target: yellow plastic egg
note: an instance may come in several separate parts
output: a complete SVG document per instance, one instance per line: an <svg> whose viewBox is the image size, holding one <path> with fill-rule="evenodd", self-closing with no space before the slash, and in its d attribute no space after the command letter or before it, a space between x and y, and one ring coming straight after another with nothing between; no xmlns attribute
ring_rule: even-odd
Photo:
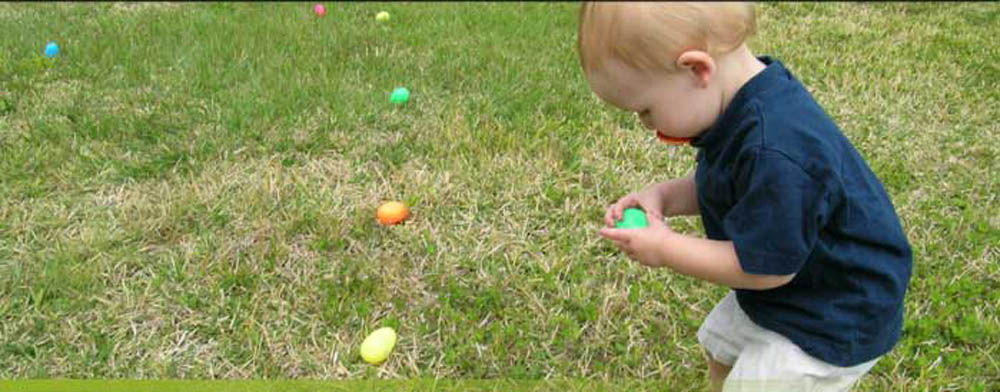
<svg viewBox="0 0 1000 392"><path fill-rule="evenodd" d="M386 360L396 344L397 338L396 332L390 327L383 327L372 332L362 343L360 349L360 353L363 359L370 364L380 364Z"/></svg>

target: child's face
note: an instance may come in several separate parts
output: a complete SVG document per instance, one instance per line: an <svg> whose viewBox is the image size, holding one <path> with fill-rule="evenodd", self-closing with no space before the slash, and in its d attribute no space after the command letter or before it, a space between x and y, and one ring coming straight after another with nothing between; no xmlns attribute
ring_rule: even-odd
<svg viewBox="0 0 1000 392"><path fill-rule="evenodd" d="M592 89L601 99L618 108L636 113L644 126L648 129L657 131L659 137L678 138L689 138L697 136L711 126L720 112L720 95L713 93L714 89L712 85L699 84L694 74L689 71L682 70L670 73L664 72L644 72L635 70L619 61L609 59L603 68L596 70L589 75L588 80Z"/></svg>

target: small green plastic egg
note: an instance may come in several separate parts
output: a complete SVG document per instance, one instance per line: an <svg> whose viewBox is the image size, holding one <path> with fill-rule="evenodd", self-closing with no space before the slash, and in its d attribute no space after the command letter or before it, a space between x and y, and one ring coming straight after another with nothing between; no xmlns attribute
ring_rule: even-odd
<svg viewBox="0 0 1000 392"><path fill-rule="evenodd" d="M405 104L409 99L410 93L408 89L404 87L398 87L391 92L390 98L390 102L397 105L401 104Z"/></svg>
<svg viewBox="0 0 1000 392"><path fill-rule="evenodd" d="M648 227L648 222L644 211L638 208L628 208L624 210L623 219L616 224L616 228L631 229L645 228Z"/></svg>

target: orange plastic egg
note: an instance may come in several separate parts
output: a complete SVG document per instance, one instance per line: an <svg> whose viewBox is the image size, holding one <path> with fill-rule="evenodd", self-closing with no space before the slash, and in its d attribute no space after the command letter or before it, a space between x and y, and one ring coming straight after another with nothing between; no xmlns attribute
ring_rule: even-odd
<svg viewBox="0 0 1000 392"><path fill-rule="evenodd" d="M401 202L395 201L383 203L377 210L376 213L377 220L384 225L392 225L400 223L408 217L409 211L406 205Z"/></svg>

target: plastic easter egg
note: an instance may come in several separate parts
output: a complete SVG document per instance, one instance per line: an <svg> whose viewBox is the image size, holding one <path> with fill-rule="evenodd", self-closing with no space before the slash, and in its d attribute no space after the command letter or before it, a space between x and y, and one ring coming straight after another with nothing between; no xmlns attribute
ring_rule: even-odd
<svg viewBox="0 0 1000 392"><path fill-rule="evenodd" d="M370 364L376 365L380 364L386 360L392 351L397 341L397 333L390 327L383 327L372 332L362 343L360 349L360 354L363 360Z"/></svg>
<svg viewBox="0 0 1000 392"><path fill-rule="evenodd" d="M390 102L397 105L406 103L409 99L410 93L408 89L404 87L398 87L391 92L390 98Z"/></svg>
<svg viewBox="0 0 1000 392"><path fill-rule="evenodd" d="M58 45L54 42L49 42L44 49L45 57L52 58L59 54L60 49Z"/></svg>
<svg viewBox="0 0 1000 392"><path fill-rule="evenodd" d="M390 201L379 206L376 212L376 217L379 223L386 225L392 225L400 223L409 216L409 211L407 207L404 203L396 201Z"/></svg>
<svg viewBox="0 0 1000 392"><path fill-rule="evenodd" d="M616 224L616 228L631 229L644 228L648 227L648 221L644 212L644 211L638 208L626 208L623 213L623 219Z"/></svg>

